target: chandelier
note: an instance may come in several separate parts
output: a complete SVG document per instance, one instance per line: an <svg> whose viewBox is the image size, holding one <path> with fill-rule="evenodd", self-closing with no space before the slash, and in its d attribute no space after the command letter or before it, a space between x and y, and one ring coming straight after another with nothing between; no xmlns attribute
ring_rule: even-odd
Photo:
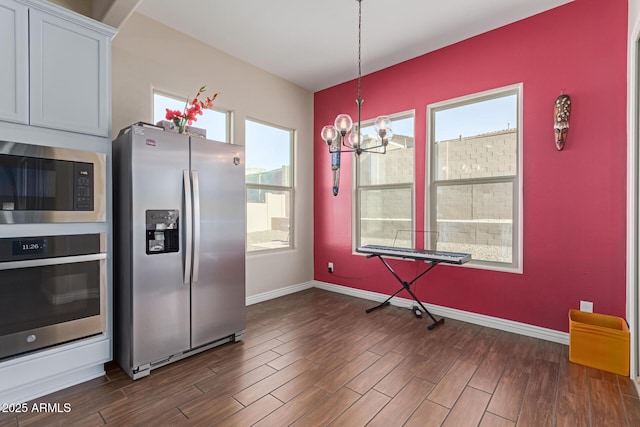
<svg viewBox="0 0 640 427"><path fill-rule="evenodd" d="M355 126L349 114L339 114L335 120L334 125L328 125L323 127L321 133L322 139L327 143L330 153L354 152L358 155L364 152L368 152L380 154L385 154L388 143L393 136L391 125L391 121L388 116L379 116L375 121L374 128L376 132L375 138L369 138L365 141L361 133L361 107L364 100L361 96L361 8L362 0L356 0L358 3L358 67L357 96L356 100L358 117ZM334 194L337 194L337 186L334 186Z"/></svg>

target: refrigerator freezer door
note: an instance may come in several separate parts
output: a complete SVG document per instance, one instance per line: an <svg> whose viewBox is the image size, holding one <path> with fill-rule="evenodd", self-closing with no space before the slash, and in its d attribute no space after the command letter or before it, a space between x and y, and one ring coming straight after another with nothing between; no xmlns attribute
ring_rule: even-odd
<svg viewBox="0 0 640 427"><path fill-rule="evenodd" d="M189 157L188 138L182 135L152 129L138 128L131 137L132 163L131 196L132 286L132 365L137 366L161 360L190 348L189 285L184 285L185 227L191 219L185 214L184 197L183 171L189 169ZM164 210L169 217L177 215L179 251L148 254L146 231L147 212L152 211L159 215ZM162 217L158 220L161 229Z"/></svg>
<svg viewBox="0 0 640 427"><path fill-rule="evenodd" d="M244 147L212 141L193 137L191 141L191 153L192 175L197 175L197 186L199 190L199 204L200 228L199 245L194 245L194 261L197 259L199 265L197 279L192 281L192 346L196 347L244 330L246 322L245 285L245 232ZM199 241L194 235L194 242Z"/></svg>

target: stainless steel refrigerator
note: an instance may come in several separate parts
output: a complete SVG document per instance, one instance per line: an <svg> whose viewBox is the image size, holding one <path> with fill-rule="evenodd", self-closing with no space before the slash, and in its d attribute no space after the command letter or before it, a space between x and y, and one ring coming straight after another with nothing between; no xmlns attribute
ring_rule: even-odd
<svg viewBox="0 0 640 427"><path fill-rule="evenodd" d="M142 125L134 125L122 131L113 144L115 272L114 288L115 358L122 368L134 379L148 375L150 370L220 344L241 339L246 324L245 287L245 230L244 147L173 133Z"/></svg>

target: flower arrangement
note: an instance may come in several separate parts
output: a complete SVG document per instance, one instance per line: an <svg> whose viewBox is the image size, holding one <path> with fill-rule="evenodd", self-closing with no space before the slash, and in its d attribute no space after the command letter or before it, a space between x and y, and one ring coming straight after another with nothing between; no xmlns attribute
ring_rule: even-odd
<svg viewBox="0 0 640 427"><path fill-rule="evenodd" d="M211 97L207 97L204 101L198 98L206 91L206 86L202 86L192 100L187 99L185 106L183 111L166 109L165 119L173 122L177 128L179 133L183 133L186 125L190 125L197 120L197 116L204 114L201 110L213 108L213 102L219 94L215 92Z"/></svg>

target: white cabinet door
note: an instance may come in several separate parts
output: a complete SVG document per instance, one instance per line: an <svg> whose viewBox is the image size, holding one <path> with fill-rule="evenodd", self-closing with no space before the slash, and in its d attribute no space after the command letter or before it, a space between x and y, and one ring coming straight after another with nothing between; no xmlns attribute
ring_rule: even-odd
<svg viewBox="0 0 640 427"><path fill-rule="evenodd" d="M26 124L29 120L28 103L28 78L29 74L28 67L28 10L26 6L11 0L0 0L0 56L2 65L0 65L0 120L4 120Z"/></svg>
<svg viewBox="0 0 640 427"><path fill-rule="evenodd" d="M30 29L30 118L31 125L103 136L109 136L110 105L109 100L110 50L110 38L80 25L32 8L29 15Z"/></svg>

